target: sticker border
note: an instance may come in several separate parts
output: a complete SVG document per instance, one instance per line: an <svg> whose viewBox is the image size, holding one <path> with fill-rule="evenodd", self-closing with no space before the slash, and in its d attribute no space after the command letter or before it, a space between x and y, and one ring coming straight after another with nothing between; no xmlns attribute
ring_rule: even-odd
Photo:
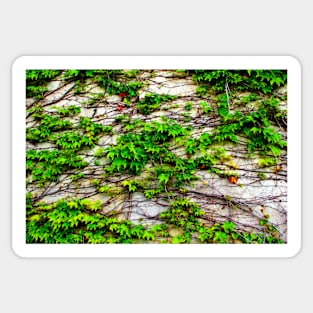
<svg viewBox="0 0 313 313"><path fill-rule="evenodd" d="M301 105L301 66L299 61L291 56L21 56L15 60L12 66L12 121L11 125L12 141L11 149L12 163L12 180L11 185L12 207L12 235L11 242L14 253L20 257L80 257L93 258L97 257L106 258L127 258L131 257L142 258L167 258L234 257L293 257L301 251ZM178 69L182 68L187 69L286 69L288 73L288 129L287 133L288 149L288 160L287 189L288 207L287 244L250 245L246 244L188 244L184 245L146 244L85 245L73 244L26 244L26 227L25 218L26 214L25 195L26 186L25 179L25 141L26 88L25 69L71 69L75 68L85 69Z"/></svg>

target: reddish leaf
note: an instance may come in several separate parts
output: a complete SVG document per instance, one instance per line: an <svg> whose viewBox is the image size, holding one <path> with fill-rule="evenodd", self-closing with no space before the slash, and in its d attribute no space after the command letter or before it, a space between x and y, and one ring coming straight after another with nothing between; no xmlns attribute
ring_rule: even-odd
<svg viewBox="0 0 313 313"><path fill-rule="evenodd" d="M238 177L233 176L229 176L228 179L229 182L233 184L236 184L238 181Z"/></svg>
<svg viewBox="0 0 313 313"><path fill-rule="evenodd" d="M127 93L125 92L121 92L117 95L120 97L121 97L121 101L123 101L123 100L127 95Z"/></svg>

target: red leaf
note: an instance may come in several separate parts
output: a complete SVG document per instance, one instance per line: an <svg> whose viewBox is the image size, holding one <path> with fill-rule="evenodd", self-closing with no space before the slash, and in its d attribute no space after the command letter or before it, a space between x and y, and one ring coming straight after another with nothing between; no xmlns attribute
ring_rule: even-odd
<svg viewBox="0 0 313 313"><path fill-rule="evenodd" d="M121 92L117 95L120 96L122 101L123 101L123 100L127 95L127 93L125 92Z"/></svg>
<svg viewBox="0 0 313 313"><path fill-rule="evenodd" d="M233 176L229 176L228 179L229 182L233 184L236 184L238 181L238 177Z"/></svg>

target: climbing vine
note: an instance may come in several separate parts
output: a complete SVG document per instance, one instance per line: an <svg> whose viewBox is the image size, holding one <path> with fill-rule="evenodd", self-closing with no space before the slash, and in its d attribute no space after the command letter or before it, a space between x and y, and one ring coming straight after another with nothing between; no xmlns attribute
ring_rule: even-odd
<svg viewBox="0 0 313 313"><path fill-rule="evenodd" d="M74 243L78 244L135 243L149 242L168 243L265 243L286 243L286 211L287 117L286 70L183 70L179 71L127 70L27 70L26 74L27 112L26 138L27 142L26 165L26 243ZM156 77L164 72L168 80L189 79L194 83L192 96L178 93L165 92ZM254 197L240 197L249 187L262 192L253 192ZM279 221L273 219L272 213L279 216ZM267 193L268 188L274 191Z"/></svg>

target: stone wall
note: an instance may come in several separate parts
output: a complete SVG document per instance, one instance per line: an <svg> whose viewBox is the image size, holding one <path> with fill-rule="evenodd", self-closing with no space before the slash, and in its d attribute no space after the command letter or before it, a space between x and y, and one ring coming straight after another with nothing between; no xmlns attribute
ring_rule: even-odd
<svg viewBox="0 0 313 313"><path fill-rule="evenodd" d="M256 233L262 230L261 219L266 219L279 230L282 240L287 241L287 153L283 149L276 165L260 165L261 156L257 152L251 153L246 149L247 139L243 134L238 134L238 144L226 140L209 146L206 151L198 151L190 156L186 151L185 142L191 138L200 138L201 134L208 133L212 134L221 123L218 108L216 94L211 90L205 95L200 95L197 91L198 84L192 79L192 75L186 71L158 70L142 70L132 77L120 75L115 79L122 83L127 80L141 82L142 86L138 92L139 97L127 97L123 99L123 95L109 95L108 90L91 80L87 80L81 91L77 92L77 81L73 79L63 79L60 75L47 84L47 91L42 99L28 98L26 103L28 110L37 106L43 107L44 113L56 117L59 108L68 107L72 105L80 108L80 114L61 117L73 123L73 130L77 126L81 117L89 118L95 123L112 127L112 132L101 134L94 146L81 149L76 153L89 163L86 167L76 170L61 172L58 180L39 185L28 173L27 180L27 191L31 193L34 201L45 203L53 203L62 198L86 198L96 201L101 201L102 214L107 215L113 212L122 220L127 219L147 226L160 222L159 214L168 208L170 203L177 197L186 197L197 204L206 213L202 218L203 222L208 225L230 221L234 222L237 229ZM158 165L149 160L141 173L137 175L124 171L104 176L105 168L113 162L104 154L100 157L95 155L98 150L116 145L120 136L137 130L125 127L137 119L143 122L164 121L164 117L184 127L190 127L188 138L172 139L169 151L186 160L195 159L221 148L225 150L224 156L214 166L220 174L213 173L204 168L198 167L192 175L199 178L176 189L170 182L166 186L167 190L151 197L146 197L144 193L149 184L152 190L158 183L153 172ZM246 91L233 93L230 89L229 113L242 112L252 112L258 108L261 102L270 97L266 95L256 100L242 101L251 93ZM159 108L149 114L141 114L135 105L150 93L157 94L175 95L175 99L160 103ZM45 150L58 149L55 141L48 139L41 142L27 140L27 150ZM287 109L287 87L283 86L274 91L280 100L280 108ZM32 114L27 113L26 126L29 130L38 127L39 123ZM122 183L126 180L132 180L143 183L131 193ZM271 125L286 141L286 127L282 125ZM123 114L129 120L125 125L116 118ZM202 102L206 102L213 111L205 112ZM179 235L179 229L171 229L171 236ZM103 192L99 192L99 185L109 187ZM78 178L72 175L83 174Z"/></svg>

